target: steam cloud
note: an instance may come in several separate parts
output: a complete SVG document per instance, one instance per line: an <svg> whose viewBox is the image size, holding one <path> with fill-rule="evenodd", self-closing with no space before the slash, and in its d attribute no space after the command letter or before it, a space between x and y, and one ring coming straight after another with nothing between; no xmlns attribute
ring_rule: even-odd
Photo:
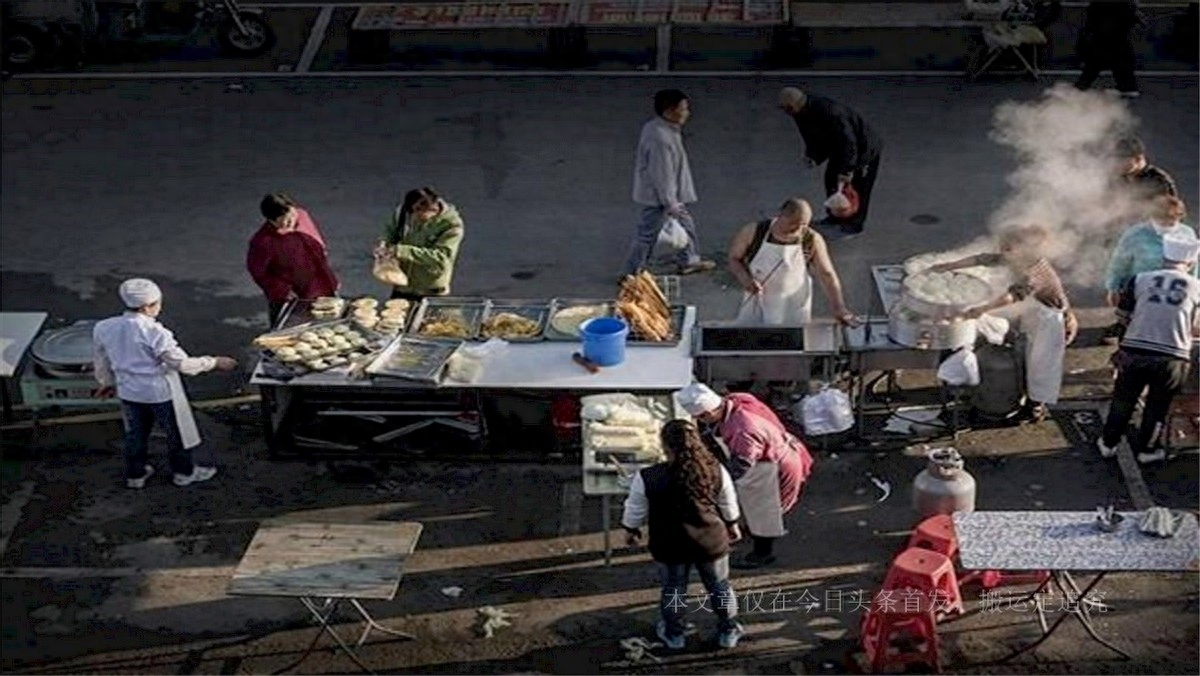
<svg viewBox="0 0 1200 676"><path fill-rule="evenodd" d="M1051 234L1046 253L1066 281L1079 286L1095 286L1103 275L1113 245L1120 228L1141 219L1144 215L1123 190L1115 189L1117 169L1111 153L1117 140L1137 127L1137 120L1117 97L1109 94L1079 91L1069 85L1060 84L1044 92L1039 100L1028 102L1006 102L995 110L991 139L1014 151L1019 167L1007 178L1012 191L990 218L989 229L994 234L1016 226L1037 224L1046 227Z"/></svg>

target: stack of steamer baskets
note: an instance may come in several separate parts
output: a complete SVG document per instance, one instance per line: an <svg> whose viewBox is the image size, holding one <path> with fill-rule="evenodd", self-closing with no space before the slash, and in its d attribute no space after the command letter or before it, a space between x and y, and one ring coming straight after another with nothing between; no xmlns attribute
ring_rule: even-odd
<svg viewBox="0 0 1200 676"><path fill-rule="evenodd" d="M952 350L973 344L976 336L976 321L963 316L967 311L989 301L993 295L990 283L978 276L960 271L940 272L923 270L907 275L903 280L900 297L889 311L889 336L892 341L910 347L927 350Z"/></svg>

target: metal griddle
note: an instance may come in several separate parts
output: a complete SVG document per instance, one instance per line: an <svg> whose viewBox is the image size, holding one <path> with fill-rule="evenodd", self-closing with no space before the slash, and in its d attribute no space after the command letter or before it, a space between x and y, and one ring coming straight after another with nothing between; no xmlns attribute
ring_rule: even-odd
<svg viewBox="0 0 1200 676"><path fill-rule="evenodd" d="M721 380L732 381L758 380L762 381L789 380L799 381L811 379L818 359L837 356L842 344L842 331L832 320L815 320L804 326L742 326L730 321L699 323L694 330L693 342L698 374L705 381Z"/></svg>

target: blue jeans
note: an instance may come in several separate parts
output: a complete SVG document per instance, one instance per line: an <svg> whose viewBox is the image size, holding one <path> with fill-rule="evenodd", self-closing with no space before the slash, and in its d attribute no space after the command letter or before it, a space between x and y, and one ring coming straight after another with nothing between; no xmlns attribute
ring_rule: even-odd
<svg viewBox="0 0 1200 676"><path fill-rule="evenodd" d="M666 626L667 635L673 637L683 635L683 617L688 613L704 608L716 613L720 632L730 631L735 625L734 619L737 614L737 598L728 580L729 560L726 556L712 562L677 564L659 563L662 592L659 609ZM694 566L708 594L707 603L700 599L693 601L687 597L690 571Z"/></svg>
<svg viewBox="0 0 1200 676"><path fill-rule="evenodd" d="M643 206L625 266L625 274L634 274L645 267L667 218L665 206ZM694 222L689 212L677 217L688 236L688 246L676 253L676 260L680 267L699 262L698 241Z"/></svg>
<svg viewBox="0 0 1200 676"><path fill-rule="evenodd" d="M170 467L175 474L191 475L194 469L191 451L184 448L171 401L151 404L121 400L122 409L125 420L125 449L126 477L130 479L141 479L146 473L145 468L148 463L148 445L154 422L157 421L165 433Z"/></svg>

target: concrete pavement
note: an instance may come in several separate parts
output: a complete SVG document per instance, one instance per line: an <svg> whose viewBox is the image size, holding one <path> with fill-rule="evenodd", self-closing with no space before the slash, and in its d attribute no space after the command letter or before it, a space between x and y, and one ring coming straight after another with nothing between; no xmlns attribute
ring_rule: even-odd
<svg viewBox="0 0 1200 676"><path fill-rule="evenodd" d="M165 319L194 353L238 353L259 328L265 307L242 267L246 241L258 224L257 201L266 190L288 190L321 222L347 293L383 293L366 266L380 223L405 188L434 184L465 211L469 229L454 287L457 293L536 297L607 294L637 214L628 197L632 147L655 88L679 85L694 98L688 141L701 198L695 209L705 251L719 257L737 225L768 213L787 195L820 199L819 174L799 169L796 129L773 108L780 78L562 78L118 82L13 80L5 83L0 190L0 304L7 310L47 309L58 319L96 318L118 310L112 289L125 275L152 275L167 291ZM261 519L288 515L314 519L417 518L428 526L400 598L378 609L388 622L420 634L420 643L369 646L368 662L388 671L626 671L615 641L650 628L655 592L653 570L641 552L624 552L613 569L599 567L599 507L564 498L578 487L571 467L412 465L360 484L316 474L303 463L268 463L257 428L202 416L201 427L223 469L217 481L185 492L157 483L141 494L121 490L111 446L117 424L43 430L31 462L3 464L5 566L59 570L59 579L12 573L3 586L5 671L269 671L287 667L313 636L298 605L241 601L224 597L225 579ZM866 312L871 301L868 266L974 240L1004 195L1012 161L986 135L997 103L1038 97L1040 87L1017 82L966 87L946 79L848 78L797 82L855 106L882 131L888 144L867 234L832 247L853 307ZM877 585L888 558L912 524L904 492L922 461L906 453L824 455L782 551L786 567L736 579L741 588L822 594L828 589ZM982 508L1084 509L1112 500L1127 502L1116 469L1055 421L1020 431L984 433L959 440L980 483ZM1194 575L1114 576L1107 599L1121 611L1102 622L1137 654L1138 669L1175 672L1195 665ZM854 638L856 615L751 614L752 642L724 659L694 650L658 669L760 673L819 670L824 660L840 660ZM1190 205L1198 199L1197 108L1194 79L1148 81L1145 98L1133 104L1154 160L1174 173ZM1020 619L976 616L950 629L947 654L967 672L1029 635ZM1020 670L1124 670L1070 628ZM738 299L723 274L685 279L683 295L709 318L730 317ZM518 628L494 642L471 638L476 606L502 604L522 613ZM211 374L193 381L197 396L228 394L243 382ZM345 671L351 664L322 650L297 670ZM1079 345L1067 367L1095 369L1105 349ZM865 473L890 479L896 493L880 506ZM1184 471L1160 477L1166 493L1192 476ZM1075 290L1085 309L1099 304L1095 289ZM456 601L440 591L453 584L468 590ZM1104 312L1088 309L1087 326L1103 324ZM6 435L6 450L23 442Z"/></svg>
<svg viewBox="0 0 1200 676"><path fill-rule="evenodd" d="M632 148L640 124L650 115L650 95L661 86L680 86L692 96L696 113L686 132L701 201L694 208L705 253L720 258L737 226L771 212L787 195L821 201L820 174L800 167L800 143L793 124L773 107L778 87L798 80L774 78L562 78L412 80L107 82L10 81L4 85L2 198L0 205L4 307L49 310L56 316L75 319L105 315L117 308L112 289L124 275L148 275L168 284L167 317L197 350L232 349L244 344L262 304L243 266L246 241L258 224L257 201L268 190L287 190L308 207L325 230L346 294L383 292L369 274L369 252L383 219L405 189L433 184L466 213L468 232L455 282L456 293L532 296L605 293L627 247L636 211L629 199ZM1021 82L967 86L943 78L803 79L798 83L847 102L879 128L887 144L866 236L834 245L834 256L853 307L865 313L870 303L869 266L967 242L982 234L989 213L1003 198L1012 161L988 136L993 110L1001 101L1036 99L1042 88ZM1196 82L1172 79L1146 83L1146 96L1133 104L1153 160L1173 172L1189 205L1198 203ZM721 273L686 279L683 294L708 317L731 317L738 298ZM1082 289L1076 302L1085 307L1100 300L1092 289Z"/></svg>

